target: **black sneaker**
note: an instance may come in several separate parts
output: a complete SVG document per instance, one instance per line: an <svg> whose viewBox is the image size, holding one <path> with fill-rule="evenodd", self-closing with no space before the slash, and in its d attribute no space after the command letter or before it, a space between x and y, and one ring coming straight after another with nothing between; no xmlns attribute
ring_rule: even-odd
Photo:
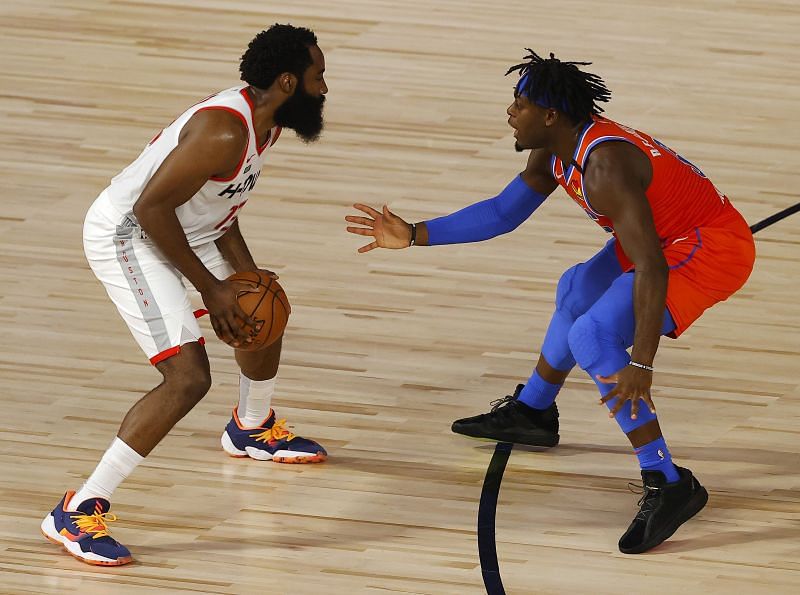
<svg viewBox="0 0 800 595"><path fill-rule="evenodd" d="M702 509L708 501L708 493L692 474L690 470L676 466L681 478L677 482L667 483L663 473L656 471L642 471L643 487L644 492L639 502L640 510L627 530L619 540L619 548L622 553L635 554L644 552L658 545L673 535L678 528Z"/></svg>
<svg viewBox="0 0 800 595"><path fill-rule="evenodd" d="M534 409L518 401L519 394L525 385L519 384L514 394L491 402L491 411L484 414L457 420L452 425L452 432L472 437L534 446L547 447L555 446L559 441L558 411L555 402L545 410Z"/></svg>

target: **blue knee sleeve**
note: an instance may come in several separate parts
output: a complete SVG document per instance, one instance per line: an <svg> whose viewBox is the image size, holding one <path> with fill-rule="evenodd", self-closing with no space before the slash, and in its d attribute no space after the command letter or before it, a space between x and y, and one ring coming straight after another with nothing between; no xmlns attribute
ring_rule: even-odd
<svg viewBox="0 0 800 595"><path fill-rule="evenodd" d="M562 311L557 309L554 313L549 324L541 350L541 353L550 366L557 370L567 371L573 368L576 363L571 351L568 341L568 336L573 320L567 316Z"/></svg>
<svg viewBox="0 0 800 595"><path fill-rule="evenodd" d="M603 249L586 262L574 266L563 273L557 285L555 303L556 307L550 323L542 346L541 353L549 364L556 370L569 371L576 363L569 345L568 334L572 325L576 319L587 311L622 273L615 251L615 240L610 240Z"/></svg>
<svg viewBox="0 0 800 595"><path fill-rule="evenodd" d="M603 296L587 313L577 319L570 329L568 337L569 345L578 365L587 372L597 385L601 395L607 394L615 385L601 383L596 379L596 375L607 376L613 374L627 365L630 359L626 349L632 344L635 328L635 320L633 312L633 274L625 274L616 281ZM647 407L640 407L636 421L630 419L631 403L627 402L615 417L625 434L657 418ZM664 334L671 332L676 326L669 312L665 310L664 319L661 331ZM616 398L606 403L611 409L616 402Z"/></svg>

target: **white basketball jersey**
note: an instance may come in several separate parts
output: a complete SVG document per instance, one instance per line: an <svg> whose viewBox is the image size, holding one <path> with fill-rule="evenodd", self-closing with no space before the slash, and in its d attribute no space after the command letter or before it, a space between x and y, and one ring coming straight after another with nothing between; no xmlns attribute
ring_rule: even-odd
<svg viewBox="0 0 800 595"><path fill-rule="evenodd" d="M235 173L229 178L210 178L191 199L177 208L176 213L190 245L194 247L218 239L236 220L260 174L266 149L274 144L281 132L281 127L273 127L265 144L259 147L253 121L253 105L243 86L237 86L215 94L188 109L153 139L145 148L136 160L111 180L109 187L99 197L95 206L108 214L115 213L118 224L124 227L138 227L132 212L133 207L148 182L166 158L177 146L181 130L193 115L200 111L210 109L220 109L228 111L239 117L248 129L248 143ZM103 200L108 204L97 204Z"/></svg>

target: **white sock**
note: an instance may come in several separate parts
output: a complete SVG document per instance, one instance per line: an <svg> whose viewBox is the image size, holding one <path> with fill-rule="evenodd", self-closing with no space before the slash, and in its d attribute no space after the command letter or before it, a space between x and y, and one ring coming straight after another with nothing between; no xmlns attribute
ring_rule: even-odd
<svg viewBox="0 0 800 595"><path fill-rule="evenodd" d="M243 427L248 428L256 428L262 423L269 413L276 380L276 376L271 379L258 381L249 379L240 372L239 391L239 402L237 410L237 414Z"/></svg>
<svg viewBox="0 0 800 595"><path fill-rule="evenodd" d="M70 510L75 510L80 503L91 498L103 498L109 501L114 491L123 480L131 474L136 467L144 458L119 438L117 436L103 456L95 470L72 499L69 505Z"/></svg>

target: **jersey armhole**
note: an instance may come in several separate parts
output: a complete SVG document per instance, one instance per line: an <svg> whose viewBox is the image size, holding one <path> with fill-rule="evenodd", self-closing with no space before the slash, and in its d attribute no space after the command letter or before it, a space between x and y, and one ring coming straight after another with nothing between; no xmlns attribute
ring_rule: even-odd
<svg viewBox="0 0 800 595"><path fill-rule="evenodd" d="M202 111L213 110L221 110L226 111L238 117L241 121L247 131L247 141L235 171L231 176L225 177L213 176L208 179L219 182L229 182L236 178L239 174L243 165L248 151L250 139L250 131L246 120L243 114L232 108L225 106L209 106L201 108L195 112L192 116Z"/></svg>
<svg viewBox="0 0 800 595"><path fill-rule="evenodd" d="M618 136L603 136L605 137L600 137L590 142L585 151L580 163L581 171L585 173L585 166L589 156L594 149L600 144L604 142L621 141L637 146L634 142L624 137ZM580 177L581 185L581 191L583 199L591 213L599 217L602 216L606 216L596 211L591 204L584 185L584 175L582 172Z"/></svg>

